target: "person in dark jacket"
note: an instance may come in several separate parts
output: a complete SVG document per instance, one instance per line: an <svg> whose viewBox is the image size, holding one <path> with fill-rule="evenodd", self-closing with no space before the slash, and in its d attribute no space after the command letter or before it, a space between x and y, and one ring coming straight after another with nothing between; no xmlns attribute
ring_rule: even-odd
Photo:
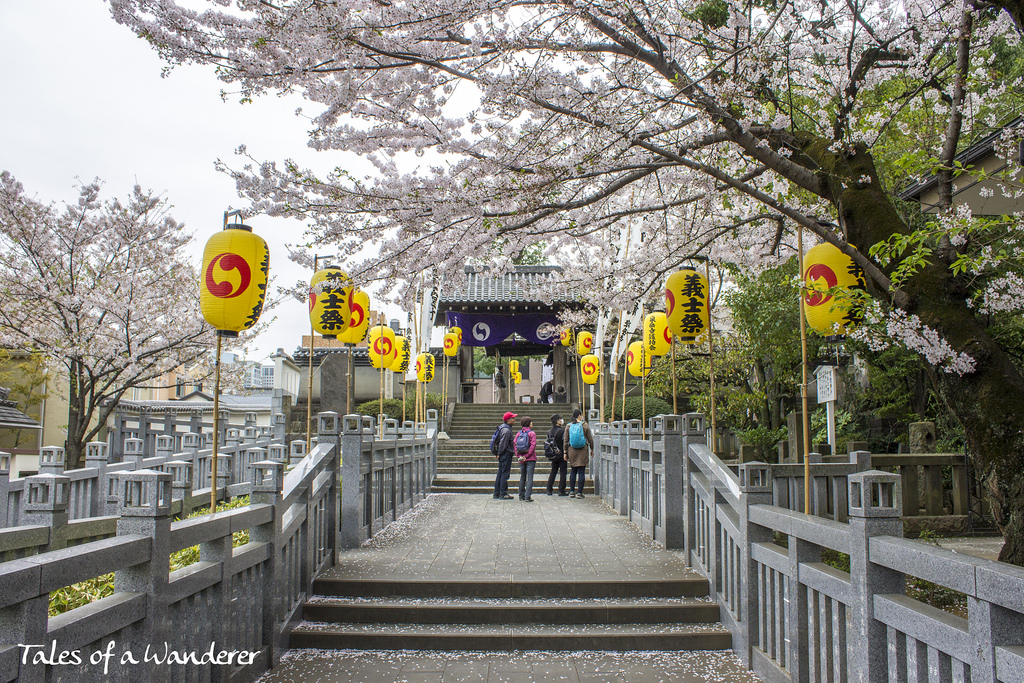
<svg viewBox="0 0 1024 683"><path fill-rule="evenodd" d="M569 485L570 497L584 498L585 471L590 459L590 454L594 447L593 437L588 423L583 420L583 411L577 407L573 412L573 422L566 426L564 432L563 451L571 469Z"/></svg>
<svg viewBox="0 0 1024 683"><path fill-rule="evenodd" d="M559 386L556 391L553 395L553 403L568 403L568 397L564 386Z"/></svg>
<svg viewBox="0 0 1024 683"><path fill-rule="evenodd" d="M513 433L511 427L517 415L511 412L506 412L503 417L503 424L499 426L499 431L497 448L498 470L496 477L493 498L498 499L509 499L513 498L508 494L508 481L510 474L512 462L514 456Z"/></svg>
<svg viewBox="0 0 1024 683"><path fill-rule="evenodd" d="M556 476L559 476L558 496L567 496L566 486L567 470L567 462L564 457L563 442L563 419L558 413L551 416L552 426L546 437L545 449L551 448L556 454L551 461L551 471L548 478L546 491L547 495L553 495L553 488Z"/></svg>

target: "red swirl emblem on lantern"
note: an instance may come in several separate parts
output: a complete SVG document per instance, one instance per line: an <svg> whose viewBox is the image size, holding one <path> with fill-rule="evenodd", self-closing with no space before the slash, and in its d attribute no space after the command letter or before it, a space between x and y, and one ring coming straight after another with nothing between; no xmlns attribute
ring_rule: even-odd
<svg viewBox="0 0 1024 683"><path fill-rule="evenodd" d="M251 272L247 262L240 255L228 252L216 255L210 262L205 273L206 288L210 294L218 298L234 298L244 293L251 283ZM237 271L239 282L237 288L224 276L233 271Z"/></svg>
<svg viewBox="0 0 1024 683"><path fill-rule="evenodd" d="M600 362L598 358L595 354L589 354L581 357L581 371L583 382L589 385L594 384L598 381L600 374Z"/></svg>
<svg viewBox="0 0 1024 683"><path fill-rule="evenodd" d="M829 243L823 243L812 248L805 254L804 286L806 291L803 300L804 311L808 326L822 335L845 335L848 330L861 322L861 314L851 298L844 295L846 292L865 289L865 278L861 268L837 247Z"/></svg>
<svg viewBox="0 0 1024 683"><path fill-rule="evenodd" d="M395 340L395 333L391 328L383 325L378 325L370 329L368 339L369 346L368 355L372 366L376 369L388 368L394 363L396 355Z"/></svg>

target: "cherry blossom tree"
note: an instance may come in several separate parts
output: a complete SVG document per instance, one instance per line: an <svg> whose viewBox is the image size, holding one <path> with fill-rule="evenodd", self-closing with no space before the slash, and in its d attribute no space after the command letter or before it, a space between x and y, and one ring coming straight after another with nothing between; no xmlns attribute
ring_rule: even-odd
<svg viewBox="0 0 1024 683"><path fill-rule="evenodd" d="M354 275L393 281L428 268L457 279L467 258L504 267L511 256L543 241L547 257L564 265L564 280L593 286L591 301L620 310L660 289L664 274L697 253L753 269L793 254L795 229L843 249L865 272L874 330L923 354L937 390L964 426L972 454L987 471L996 518L1007 540L1002 558L1024 565L1024 412L1024 374L1010 347L991 330L988 308L1015 315L1022 310L1020 216L999 220L1001 245L993 249L989 229L954 205L955 156L978 131L990 130L1016 111L1020 84L1006 67L1007 55L1019 50L1020 2L847 0L835 4L805 0L663 0L356 0L338 3L218 0L203 12L170 0L109 0L113 17L152 44L168 62L208 64L245 99L269 93L300 92L313 106L309 145L316 150L358 153L375 164L375 176L357 177L340 162L324 173L289 162L259 161L243 147L239 163L221 162L255 210L311 220L309 240L329 242L351 261ZM930 172L939 178L939 216L930 222L895 199L899 181ZM1000 146L1010 168L1000 191L1019 195L1011 149L1021 130L1007 130ZM606 257L625 233L643 239L613 260Z"/></svg>
<svg viewBox="0 0 1024 683"><path fill-rule="evenodd" d="M39 352L68 377L67 467L77 467L87 442L94 439L119 399L132 387L146 385L178 366L191 364L210 350L214 335L199 313L198 276L183 251L191 236L169 216L166 201L136 186L126 199L101 200L99 181L80 186L78 201L60 208L30 198L9 172L0 173L0 346Z"/></svg>

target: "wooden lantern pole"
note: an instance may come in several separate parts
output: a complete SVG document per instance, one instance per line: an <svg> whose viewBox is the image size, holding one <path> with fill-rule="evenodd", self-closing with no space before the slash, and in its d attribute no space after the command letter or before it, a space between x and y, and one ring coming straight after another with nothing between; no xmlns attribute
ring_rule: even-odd
<svg viewBox="0 0 1024 683"><path fill-rule="evenodd" d="M215 379L213 415L213 433L211 467L211 497L210 510L211 514L216 510L217 496L218 454L220 421L219 414L220 381L221 373L221 365L222 333L218 330L216 336Z"/></svg>
<svg viewBox="0 0 1024 683"><path fill-rule="evenodd" d="M810 474L809 451L809 432L807 359L807 334L805 313L803 303L805 292L804 264L802 230L802 226L798 225L798 262L799 274L801 281L799 291L799 312L801 344L801 360L802 378L800 387L801 399L803 446L804 476L804 514L810 514Z"/></svg>
<svg viewBox="0 0 1024 683"><path fill-rule="evenodd" d="M717 441L717 431L714 374L713 330L711 303L712 299L710 295L711 282L710 273L710 259L705 259L706 272L706 276L708 284L707 297L708 319L709 368L710 407L711 411L712 445L712 453L716 453Z"/></svg>

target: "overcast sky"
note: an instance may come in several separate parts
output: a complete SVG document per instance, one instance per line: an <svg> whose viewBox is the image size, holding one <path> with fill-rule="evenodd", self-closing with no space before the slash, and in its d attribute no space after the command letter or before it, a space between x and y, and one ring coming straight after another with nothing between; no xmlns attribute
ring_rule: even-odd
<svg viewBox="0 0 1024 683"><path fill-rule="evenodd" d="M342 162L337 155L317 161L317 154L306 147L306 126L294 111L305 104L298 98L264 97L247 106L220 96L223 85L210 71L196 67L176 68L167 79L160 76L165 65L148 45L111 19L107 5L100 0L6 0L0 3L0 62L4 65L2 85L0 169L9 171L22 182L28 194L43 202L75 200L75 182L102 178L106 197L127 195L135 183L164 195L173 205L172 215L194 233L193 257L198 269L203 243L220 228L224 210L242 206L230 178L213 170L217 158L236 165L234 150L243 143L256 158L280 160L289 157L309 166L330 168ZM291 284L310 275L288 260L284 244L301 242L303 225L297 221L256 216L246 220L271 246L271 272L279 284ZM300 331L309 329L305 305L290 299L272 313L277 317L269 331L253 341L248 357L260 361L280 346L290 353L300 344Z"/></svg>

